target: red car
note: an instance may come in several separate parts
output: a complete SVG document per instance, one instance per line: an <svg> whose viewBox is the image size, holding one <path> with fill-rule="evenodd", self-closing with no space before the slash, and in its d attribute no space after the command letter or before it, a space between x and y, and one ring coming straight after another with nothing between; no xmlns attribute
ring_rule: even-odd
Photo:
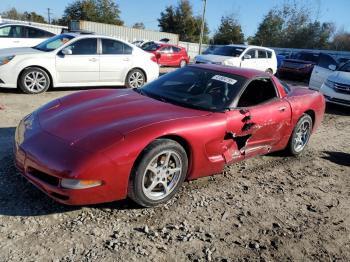
<svg viewBox="0 0 350 262"><path fill-rule="evenodd" d="M190 180L221 172L224 166L255 156L286 149L293 155L301 154L308 142L311 134L317 129L324 115L325 101L321 93L302 88L289 87L270 74L259 71L213 65L191 65L167 74L141 88L120 90L110 89L94 90L78 92L50 102L24 118L16 128L15 143L16 165L27 179L52 198L62 203L73 205L91 204L119 200L129 197L142 206L153 206L168 201L178 190L185 179Z"/></svg>
<svg viewBox="0 0 350 262"><path fill-rule="evenodd" d="M173 45L156 43L154 42L153 44L146 46L143 50L154 54L155 55L154 60L156 62L160 65L163 66L182 67L186 66L189 62L190 59L185 48Z"/></svg>

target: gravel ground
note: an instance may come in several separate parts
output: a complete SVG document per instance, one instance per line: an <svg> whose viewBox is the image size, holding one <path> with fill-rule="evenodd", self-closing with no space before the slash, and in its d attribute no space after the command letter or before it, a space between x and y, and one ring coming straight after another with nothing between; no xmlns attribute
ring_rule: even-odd
<svg viewBox="0 0 350 262"><path fill-rule="evenodd" d="M57 90L34 96L26 95L9 90L0 89L0 261L91 261L95 260L112 261L315 261L350 261L350 110L342 107L328 105L323 124L312 138L306 152L298 158L292 158L279 154L258 157L226 168L222 174L185 183L177 196L166 205L148 209L140 208L128 200L107 204L82 207L69 207L58 204L42 193L20 176L13 164L12 146L15 127L21 118L43 104L55 98L72 93L77 89Z"/></svg>

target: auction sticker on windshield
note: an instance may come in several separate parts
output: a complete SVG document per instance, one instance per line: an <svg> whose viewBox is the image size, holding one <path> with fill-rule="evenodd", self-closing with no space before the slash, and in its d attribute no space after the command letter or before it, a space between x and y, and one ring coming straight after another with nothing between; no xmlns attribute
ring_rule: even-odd
<svg viewBox="0 0 350 262"><path fill-rule="evenodd" d="M233 85L237 82L237 80L227 77L220 75L216 75L212 77L213 80L217 80L228 84Z"/></svg>

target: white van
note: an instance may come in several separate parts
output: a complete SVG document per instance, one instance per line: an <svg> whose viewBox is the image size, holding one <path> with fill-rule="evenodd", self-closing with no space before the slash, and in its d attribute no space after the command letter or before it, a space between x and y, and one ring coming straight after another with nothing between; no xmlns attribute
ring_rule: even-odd
<svg viewBox="0 0 350 262"><path fill-rule="evenodd" d="M220 64L229 66L233 66L245 68L249 68L267 72L274 74L277 72L277 60L276 56L275 51L269 48L259 46L241 45L227 45L217 47L212 50L207 54L199 55L194 58L194 63L203 63Z"/></svg>

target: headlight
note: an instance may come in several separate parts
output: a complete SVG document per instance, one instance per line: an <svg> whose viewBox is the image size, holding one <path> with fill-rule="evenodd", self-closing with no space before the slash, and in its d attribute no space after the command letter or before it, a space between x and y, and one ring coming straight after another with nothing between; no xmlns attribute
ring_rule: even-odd
<svg viewBox="0 0 350 262"><path fill-rule="evenodd" d="M4 65L10 62L15 56L13 55L9 56L6 56L0 57L0 66L3 65Z"/></svg>
<svg viewBox="0 0 350 262"><path fill-rule="evenodd" d="M334 87L334 82L327 79L325 82L325 85L333 89Z"/></svg>
<svg viewBox="0 0 350 262"><path fill-rule="evenodd" d="M31 130L33 128L34 116L33 114L30 114L28 115L22 119L16 129L15 135L16 145L21 145L23 142L25 137L25 133L27 130Z"/></svg>

